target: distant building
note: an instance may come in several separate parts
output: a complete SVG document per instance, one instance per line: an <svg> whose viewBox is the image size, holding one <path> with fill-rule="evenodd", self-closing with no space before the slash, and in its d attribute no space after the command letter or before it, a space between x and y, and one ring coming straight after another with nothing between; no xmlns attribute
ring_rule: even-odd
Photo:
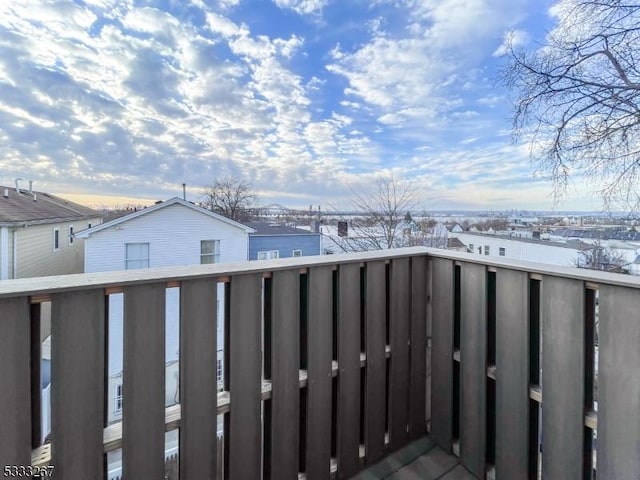
<svg viewBox="0 0 640 480"><path fill-rule="evenodd" d="M0 264L0 280L29 277L83 273L84 240L77 240L75 233L101 223L101 215L92 209L50 194L19 187L16 181L16 187L0 186Z"/></svg>
<svg viewBox="0 0 640 480"><path fill-rule="evenodd" d="M255 221L244 223L255 231L249 234L249 249L248 260L259 260L316 255L321 255L321 233L287 226L271 224L264 222Z"/></svg>
<svg viewBox="0 0 640 480"><path fill-rule="evenodd" d="M480 255L502 257L561 266L576 266L579 259L580 246L569 244L520 238L496 234L487 234L467 232L456 234L449 234L466 245L468 252Z"/></svg>

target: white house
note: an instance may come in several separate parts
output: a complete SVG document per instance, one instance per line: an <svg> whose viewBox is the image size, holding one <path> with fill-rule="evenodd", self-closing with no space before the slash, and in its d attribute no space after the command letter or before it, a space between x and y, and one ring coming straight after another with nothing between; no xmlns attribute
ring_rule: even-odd
<svg viewBox="0 0 640 480"><path fill-rule="evenodd" d="M85 239L85 258L84 265L86 273L130 269L216 263L248 260L248 233L254 233L253 229L178 198L168 200L77 233L77 237ZM122 398L127 393L122 391L123 319L123 294L109 295L109 421L117 421L121 418ZM166 404L170 405L178 401L179 324L179 288L168 288L166 292ZM218 288L218 351L222 351L224 338L223 325L223 285ZM219 376L222 371L222 357L218 358Z"/></svg>
<svg viewBox="0 0 640 480"><path fill-rule="evenodd" d="M480 255L497 256L561 266L576 266L579 258L579 245L536 240L492 234L488 235L479 233L465 232L463 233L453 233L449 235L458 239L467 246L467 251Z"/></svg>

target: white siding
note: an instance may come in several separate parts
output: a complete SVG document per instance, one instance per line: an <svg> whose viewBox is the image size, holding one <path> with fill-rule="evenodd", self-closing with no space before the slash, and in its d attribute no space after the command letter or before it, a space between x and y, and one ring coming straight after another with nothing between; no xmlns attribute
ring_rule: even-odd
<svg viewBox="0 0 640 480"><path fill-rule="evenodd" d="M247 260L248 248L248 234L243 230L179 204L173 204L96 233L90 236L85 242L85 273L125 269L125 243L149 243L149 267L158 267L200 264L200 240L220 240L220 262L240 261ZM123 339L123 300L121 294L110 295L109 316L109 362L108 369L110 377L117 376L122 371ZM178 322L179 302L179 293L177 288L171 288L166 291L166 340L165 361L170 364L179 360L179 330ZM224 344L223 319L223 306L221 301L218 315L218 349L222 349ZM224 292L221 284L218 289L218 298L222 300Z"/></svg>
<svg viewBox="0 0 640 480"><path fill-rule="evenodd" d="M472 253L478 255L478 249L482 246L482 251L481 255L485 255L485 246L489 246L490 253L489 256L499 256L499 248L505 248L505 258L536 262L554 265L563 266L575 267L578 257L578 250L574 248L550 245L543 242L536 243L514 240L486 235L477 235L462 233L454 233L449 236L458 238L463 243L468 246L473 243L474 248Z"/></svg>
<svg viewBox="0 0 640 480"><path fill-rule="evenodd" d="M85 273L124 269L125 243L150 243L150 267L186 265L200 263L200 240L220 240L220 262L247 260L248 236L243 230L178 204L174 204L93 234L86 240L85 251Z"/></svg>

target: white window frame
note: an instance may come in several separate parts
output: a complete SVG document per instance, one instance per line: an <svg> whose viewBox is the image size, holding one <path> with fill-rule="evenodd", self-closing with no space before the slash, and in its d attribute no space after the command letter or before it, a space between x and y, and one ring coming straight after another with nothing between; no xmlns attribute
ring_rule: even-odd
<svg viewBox="0 0 640 480"><path fill-rule="evenodd" d="M475 253L474 249L474 245L473 243L469 243L469 249L471 253Z"/></svg>
<svg viewBox="0 0 640 480"><path fill-rule="evenodd" d="M278 259L279 257L279 250L270 250L268 251L258 251L257 258L259 260Z"/></svg>
<svg viewBox="0 0 640 480"><path fill-rule="evenodd" d="M490 255L490 246L488 245L484 245L484 255Z"/></svg>
<svg viewBox="0 0 640 480"><path fill-rule="evenodd" d="M293 249L292 252L292 257L299 257L303 256L303 250L301 249Z"/></svg>
<svg viewBox="0 0 640 480"><path fill-rule="evenodd" d="M200 241L200 264L212 264L220 262L220 240L216 239L206 239ZM203 248L204 242L213 242L213 252L209 253L203 253ZM213 261L204 261L210 259Z"/></svg>
<svg viewBox="0 0 640 480"><path fill-rule="evenodd" d="M122 412L123 406L123 384L116 384L114 395L114 413L118 414Z"/></svg>
<svg viewBox="0 0 640 480"><path fill-rule="evenodd" d="M504 247L499 247L499 256L506 256L506 248Z"/></svg>
<svg viewBox="0 0 640 480"><path fill-rule="evenodd" d="M71 225L68 227L69 235L69 245L72 245L74 241L74 236L73 238L74 232L74 227L75 226Z"/></svg>
<svg viewBox="0 0 640 480"><path fill-rule="evenodd" d="M60 234L59 236L60 229L57 227L53 229L53 240L52 238L53 244L53 251L55 251L59 250L60 246Z"/></svg>
<svg viewBox="0 0 640 480"><path fill-rule="evenodd" d="M148 268L150 265L150 244L147 242L132 242L130 243L125 243L125 269L127 270L131 269ZM146 245L146 257L134 258L128 258L128 247L134 245ZM143 262L146 261L146 266L129 267L130 263L137 262Z"/></svg>

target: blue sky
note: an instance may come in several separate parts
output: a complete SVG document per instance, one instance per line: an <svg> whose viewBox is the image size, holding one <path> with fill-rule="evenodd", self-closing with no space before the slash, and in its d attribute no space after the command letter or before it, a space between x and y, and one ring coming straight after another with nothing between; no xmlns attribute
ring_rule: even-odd
<svg viewBox="0 0 640 480"><path fill-rule="evenodd" d="M291 206L345 204L353 190L367 189L378 176L393 174L416 183L428 208L552 209L550 181L536 174L528 158L528 146L512 144L509 94L495 80L506 33L515 29L518 44L532 49L554 25L550 0L85 0L0 2L0 184L12 185L15 177L34 180L35 187L94 205L148 201L182 195L181 182L188 183L189 199L196 200L201 186L219 176L234 175L252 183L263 204L275 202ZM574 184L562 209L598 209L599 203L583 184Z"/></svg>

